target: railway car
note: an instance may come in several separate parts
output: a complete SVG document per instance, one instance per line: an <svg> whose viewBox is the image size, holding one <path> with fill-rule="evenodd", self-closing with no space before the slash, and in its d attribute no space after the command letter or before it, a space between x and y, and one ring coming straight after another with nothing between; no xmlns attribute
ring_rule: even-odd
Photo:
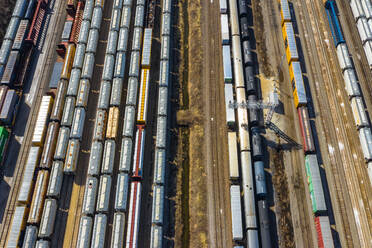
<svg viewBox="0 0 372 248"><path fill-rule="evenodd" d="M142 53L141 60L141 64L142 68L147 69L149 69L151 65L151 56L152 36L152 29L150 28L145 28L144 31L143 40ZM162 38L161 57L159 58L164 59L169 58L169 48L164 48L163 45L164 38L169 40L169 36L168 38L166 38L163 36Z"/></svg>
<svg viewBox="0 0 372 248"><path fill-rule="evenodd" d="M310 153L315 151L315 147L313 138L312 131L309 120L308 112L306 107L299 107L298 109L298 113L300 124L301 132L303 140L303 148L305 153Z"/></svg>
<svg viewBox="0 0 372 248"><path fill-rule="evenodd" d="M171 15L168 13L163 13L162 16L161 33L162 35L166 35L170 36L171 35L170 31L171 27Z"/></svg>
<svg viewBox="0 0 372 248"><path fill-rule="evenodd" d="M169 83L169 62L168 60L164 61L164 60L160 62L160 69L159 82L159 86L168 87Z"/></svg>
<svg viewBox="0 0 372 248"><path fill-rule="evenodd" d="M98 31L100 29L102 20L103 12L102 8L96 7L93 10L92 19L90 27L91 28L90 30L94 29Z"/></svg>
<svg viewBox="0 0 372 248"><path fill-rule="evenodd" d="M136 9L135 16L135 20L134 27L138 27L143 28L144 20L145 9L144 6L140 5L137 4Z"/></svg>
<svg viewBox="0 0 372 248"><path fill-rule="evenodd" d="M334 246L334 244L331 229L329 220L328 216L318 216L320 217L315 217L315 224L317 233L318 243L318 247L324 248L326 247L333 248Z"/></svg>
<svg viewBox="0 0 372 248"><path fill-rule="evenodd" d="M146 124L147 114L148 97L149 91L149 86L150 88L149 82L150 74L148 69L142 69L141 72L141 81L139 95L138 104L137 123L140 124Z"/></svg>
<svg viewBox="0 0 372 248"><path fill-rule="evenodd" d="M96 208L96 212L101 213L107 213L108 211L109 202L111 189L112 179L110 175L101 175L100 178L99 191L98 191Z"/></svg>
<svg viewBox="0 0 372 248"><path fill-rule="evenodd" d="M32 224L37 224L40 222L45 198L48 184L49 176L49 171L44 170L40 170L38 174L32 198L32 201L28 218L27 223Z"/></svg>
<svg viewBox="0 0 372 248"><path fill-rule="evenodd" d="M334 1L326 1L325 3L325 7L327 16L329 23L335 46L336 48L338 45L338 44L346 42L345 41L342 32L338 17L337 9Z"/></svg>
<svg viewBox="0 0 372 248"><path fill-rule="evenodd" d="M93 140L99 141L103 141L104 140L105 130L106 130L107 116L106 111L98 109L96 115L95 125L93 135Z"/></svg>
<svg viewBox="0 0 372 248"><path fill-rule="evenodd" d="M118 32L120 27L120 23L121 11L120 9L113 9L112 12L110 26L110 31L116 31Z"/></svg>
<svg viewBox="0 0 372 248"><path fill-rule="evenodd" d="M91 53L95 54L96 53L97 45L98 45L99 33L98 29L92 28L92 26L89 32L88 39L88 41L86 47L86 53ZM93 21L92 24L94 23ZM98 9L100 9L99 7Z"/></svg>
<svg viewBox="0 0 372 248"><path fill-rule="evenodd" d="M294 101L296 109L297 108L301 106L306 106L307 104L307 99L303 80L301 67L300 62L295 61L291 63L289 67L291 84L292 86Z"/></svg>
<svg viewBox="0 0 372 248"><path fill-rule="evenodd" d="M118 78L124 78L125 66L125 58L126 60L125 52L118 52L116 55L116 59L114 73L113 77ZM115 47L116 49L116 45L115 43Z"/></svg>
<svg viewBox="0 0 372 248"><path fill-rule="evenodd" d="M72 69L70 78L66 94L68 96L76 97L78 92L79 83L81 75L81 70L79 69Z"/></svg>
<svg viewBox="0 0 372 248"><path fill-rule="evenodd" d="M362 128L360 129L359 130L359 138L361 143L362 149L364 156L364 158L368 161L372 159L372 136L370 128Z"/></svg>
<svg viewBox="0 0 372 248"><path fill-rule="evenodd" d="M356 21L360 18L363 17L365 17L365 14L360 0L353 0L349 1L350 3L351 9L353 14Z"/></svg>
<svg viewBox="0 0 372 248"><path fill-rule="evenodd" d="M246 226L246 228L257 228L256 211L255 207L254 184L254 178L253 180L254 175L252 167L251 153L248 151L241 151L240 154L241 161L242 181L244 211Z"/></svg>
<svg viewBox="0 0 372 248"><path fill-rule="evenodd" d="M90 153L88 169L88 175L93 176L99 176L102 158L103 150L103 145L101 142L97 141L93 141L91 146Z"/></svg>
<svg viewBox="0 0 372 248"><path fill-rule="evenodd" d="M159 148L164 148L165 150L167 143L167 118L163 116L158 116L157 121L156 140L156 147Z"/></svg>
<svg viewBox="0 0 372 248"><path fill-rule="evenodd" d="M121 96L123 85L123 78L114 78L112 82L112 86L110 100L110 106L113 107L119 107L121 103ZM129 87L129 82L128 84L128 89ZM128 91L129 93L129 90Z"/></svg>
<svg viewBox="0 0 372 248"><path fill-rule="evenodd" d="M154 225L152 226L151 227L151 231L150 244L150 248L155 248L164 247L162 246L163 242L163 233L162 228L163 227Z"/></svg>
<svg viewBox="0 0 372 248"><path fill-rule="evenodd" d="M256 185L256 195L259 197L266 197L267 192L264 167L264 162L262 161L255 161L254 164L255 179Z"/></svg>
<svg viewBox="0 0 372 248"><path fill-rule="evenodd" d="M164 11L161 13L171 13L172 1L170 0L164 0L163 3L162 10Z"/></svg>
<svg viewBox="0 0 372 248"><path fill-rule="evenodd" d="M103 157L102 165L101 170L101 174L112 174L114 165L115 153L115 141L113 140L106 140L105 143Z"/></svg>
<svg viewBox="0 0 372 248"><path fill-rule="evenodd" d="M71 130L67 127L60 127L58 137L55 151L54 156L54 160L64 160L66 156L66 153L68 142L70 131Z"/></svg>
<svg viewBox="0 0 372 248"><path fill-rule="evenodd" d="M239 171L238 154L237 145L236 132L228 132L228 142L229 162L229 172L230 180L234 180L239 179Z"/></svg>
<svg viewBox="0 0 372 248"><path fill-rule="evenodd" d="M253 58L251 50L251 46L250 45L249 40L247 40L242 42L243 53L243 57L244 65L245 66L253 65Z"/></svg>
<svg viewBox="0 0 372 248"><path fill-rule="evenodd" d="M104 68L103 66L102 80L104 80L111 81L113 77L113 73L115 64L115 59L114 55L108 54L105 55Z"/></svg>
<svg viewBox="0 0 372 248"><path fill-rule="evenodd" d="M9 139L9 131L5 128L1 126L0 127L0 165L4 161L5 155L6 150Z"/></svg>
<svg viewBox="0 0 372 248"><path fill-rule="evenodd" d="M115 198L115 210L117 211L121 211L126 212L127 210L128 195L129 187L129 178L128 174L124 173L119 173L117 179L116 191Z"/></svg>
<svg viewBox="0 0 372 248"><path fill-rule="evenodd" d="M353 69L346 69L343 73L344 80L346 88L347 93L350 99L351 98L355 96L361 96L359 85L356 77L355 70Z"/></svg>
<svg viewBox="0 0 372 248"><path fill-rule="evenodd" d="M4 85L13 86L14 82L15 82L18 70L18 66L20 58L20 54L19 51L10 51L9 57L3 73L3 75L1 79L1 84Z"/></svg>
<svg viewBox="0 0 372 248"><path fill-rule="evenodd" d="M363 101L361 97L355 97L351 99L351 105L355 123L358 129L362 127L367 127L369 124Z"/></svg>
<svg viewBox="0 0 372 248"><path fill-rule="evenodd" d="M34 180L34 174L39 162L39 156L42 148L38 147L32 146L29 151L25 166L21 184L18 195L17 202L21 204L26 204L30 203L32 192Z"/></svg>
<svg viewBox="0 0 372 248"><path fill-rule="evenodd" d="M35 247L37 239L38 228L35 226L30 226L32 225L28 226L27 226L25 231L25 235L23 240L23 244L22 248L30 248Z"/></svg>
<svg viewBox="0 0 372 248"><path fill-rule="evenodd" d="M85 109L80 107L76 107L75 110L73 120L71 127L71 131L70 136L71 139L76 139L81 141L83 134L85 118L86 114Z"/></svg>
<svg viewBox="0 0 372 248"><path fill-rule="evenodd" d="M57 201L54 199L46 199L44 204L44 208L39 228L38 238L49 238L52 234L54 230L54 226L57 209Z"/></svg>
<svg viewBox="0 0 372 248"><path fill-rule="evenodd" d="M340 67L342 70L343 71L347 69L353 69L353 65L348 48L346 44L347 43L341 43L336 47L337 53L337 55Z"/></svg>
<svg viewBox="0 0 372 248"><path fill-rule="evenodd" d="M62 186L63 178L63 162L59 161L54 161L52 167L51 171L50 176L49 182L46 194L47 197L58 198L59 198Z"/></svg>
<svg viewBox="0 0 372 248"><path fill-rule="evenodd" d="M67 51L61 75L61 79L69 80L72 68L74 58L75 54L75 45L73 44L69 44L67 48Z"/></svg>
<svg viewBox="0 0 372 248"><path fill-rule="evenodd" d="M170 56L170 37L168 36L162 36L161 39L161 48L160 59L163 60L169 60Z"/></svg>
<svg viewBox="0 0 372 248"><path fill-rule="evenodd" d="M5 126L9 127L13 125L14 123L15 117L17 112L19 100L19 96L15 90L8 90L0 113L0 123Z"/></svg>
<svg viewBox="0 0 372 248"><path fill-rule="evenodd" d="M248 119L247 110L242 108L238 108L237 112L238 120L239 127L238 128L239 133L240 149L242 151L249 151L251 150L249 133L248 126L249 124ZM245 99L245 95L244 88L240 88L236 89L237 94L237 99L238 103L242 103L241 99ZM240 98L238 97L240 94L244 94L244 98Z"/></svg>
<svg viewBox="0 0 372 248"><path fill-rule="evenodd" d="M168 114L168 89L165 87L159 87L158 98L158 102L157 115L160 116L167 116Z"/></svg>
<svg viewBox="0 0 372 248"><path fill-rule="evenodd" d="M119 171L122 172L129 172L131 167L132 145L133 147L132 140L129 138L123 138L121 144L120 160L119 165Z"/></svg>
<svg viewBox="0 0 372 248"><path fill-rule="evenodd" d="M93 215L95 210L97 196L98 188L98 179L94 177L88 177L86 181L84 196L82 207L82 214L89 215Z"/></svg>
<svg viewBox="0 0 372 248"><path fill-rule="evenodd" d="M226 14L227 12L227 0L219 0L220 12L222 14ZM170 2L169 0L168 2Z"/></svg>
<svg viewBox="0 0 372 248"><path fill-rule="evenodd" d="M255 127L259 125L260 117L259 118L259 113L258 109L254 108L249 108L248 111L249 117L249 121L250 127ZM248 95L248 102L255 103L257 102L257 98L256 95Z"/></svg>
<svg viewBox="0 0 372 248"><path fill-rule="evenodd" d="M138 79L134 77L130 77L128 81L127 95L126 100L126 105L136 106L137 100L137 95L138 83Z"/></svg>
<svg viewBox="0 0 372 248"><path fill-rule="evenodd" d="M64 166L64 173L69 174L74 174L76 170L80 147L80 141L75 139L70 139L68 143L68 147L67 151L66 158Z"/></svg>
<svg viewBox="0 0 372 248"><path fill-rule="evenodd" d="M322 182L319 169L318 161L316 155L312 154L310 154L305 157L305 164L309 187L312 204L312 211L317 214L321 212L326 212L327 210L322 183Z"/></svg>
<svg viewBox="0 0 372 248"><path fill-rule="evenodd" d="M90 21L88 20L83 19L81 26L79 35L78 42L80 44L85 44L86 46L88 39L90 25ZM91 1L87 1L87 5L86 3L85 8L89 6L89 2ZM84 10L84 13L83 18L86 12Z"/></svg>
<svg viewBox="0 0 372 248"><path fill-rule="evenodd" d="M140 125L137 125L135 149L134 152L133 160L132 177L137 179L141 179L142 177L143 162L144 156L144 149L145 135L145 131L144 126Z"/></svg>
<svg viewBox="0 0 372 248"><path fill-rule="evenodd" d="M372 40L372 33L370 29L370 27L368 23L366 18L363 17L363 18L358 19L357 24L358 33L359 33L361 39L363 44L367 41L370 40Z"/></svg>
<svg viewBox="0 0 372 248"><path fill-rule="evenodd" d="M0 109L1 109L6 97L7 92L9 89L9 87L5 85L1 85L0 88Z"/></svg>
<svg viewBox="0 0 372 248"><path fill-rule="evenodd" d="M287 59L288 64L289 64L294 61L298 61L299 59L295 36L292 23L290 22L285 22L282 27L283 37L285 44L286 53Z"/></svg>
<svg viewBox="0 0 372 248"><path fill-rule="evenodd" d="M249 43L250 35L248 18L244 16L240 18L240 26L241 38L243 41L244 42L248 42L249 45Z"/></svg>
<svg viewBox="0 0 372 248"><path fill-rule="evenodd" d="M100 89L100 92L98 100L98 107L99 109L108 110L109 106L111 89L111 85L110 81L102 81Z"/></svg>
<svg viewBox="0 0 372 248"><path fill-rule="evenodd" d="M234 108L230 107L231 106L229 105L234 103L233 89L233 85L231 84L225 84L225 100L226 118L226 123L228 127L234 127L235 125L235 112Z"/></svg>
<svg viewBox="0 0 372 248"><path fill-rule="evenodd" d="M243 222L241 214L242 213L242 209L240 195L240 186L236 185L231 185L230 188L231 211L232 225L232 232L233 240L238 241L242 240L243 238Z"/></svg>
<svg viewBox="0 0 372 248"><path fill-rule="evenodd" d="M232 47L233 61L234 75L234 79L235 87L238 88L244 88L245 86L244 76L243 69L243 63L241 50L240 37L238 36L233 36L232 39Z"/></svg>
<svg viewBox="0 0 372 248"><path fill-rule="evenodd" d="M137 27L133 29L135 30L133 32L132 47L132 52L135 51L139 51L141 50L142 38L142 28Z"/></svg>
<svg viewBox="0 0 372 248"><path fill-rule="evenodd" d="M105 237L106 230L107 224L107 216L104 214L98 214L96 215L95 216L93 229L92 238L91 247L98 248L100 247L104 247Z"/></svg>
<svg viewBox="0 0 372 248"><path fill-rule="evenodd" d="M166 151L163 149L156 149L155 152L154 174L153 183L156 185L161 185L165 184L165 179L166 161Z"/></svg>
<svg viewBox="0 0 372 248"><path fill-rule="evenodd" d="M79 226L79 232L77 242L77 247L90 247L91 237L92 233L93 221L91 217L87 216L81 216Z"/></svg>
<svg viewBox="0 0 372 248"><path fill-rule="evenodd" d="M117 52L127 52L128 41L129 35L129 29L125 27L121 27L119 33L117 48Z"/></svg>
<svg viewBox="0 0 372 248"><path fill-rule="evenodd" d="M258 235L258 231L255 229L248 229L246 232L248 247L258 247L256 248L260 247L259 242Z"/></svg>
<svg viewBox="0 0 372 248"><path fill-rule="evenodd" d="M129 4L129 6L125 6L125 3L124 6L122 9L122 13L121 17L120 28L125 28L129 29L130 25L131 15L131 8Z"/></svg>
<svg viewBox="0 0 372 248"><path fill-rule="evenodd" d="M154 224L161 225L163 224L163 220L164 200L164 187L159 185L155 185L153 188L153 193L152 212L152 223Z"/></svg>
<svg viewBox="0 0 372 248"><path fill-rule="evenodd" d="M372 41L366 41L366 42L363 46L367 59L368 63L369 63L369 67L372 68Z"/></svg>
<svg viewBox="0 0 372 248"><path fill-rule="evenodd" d="M86 109L87 107L89 94L90 88L90 84L88 80L82 79L84 80L80 80L79 88L76 101L76 107L81 107Z"/></svg>
<svg viewBox="0 0 372 248"><path fill-rule="evenodd" d="M7 238L6 247L19 247L21 244L22 240L22 233L26 226L26 222L28 213L28 208L25 206L16 206L13 215L11 224L9 228L9 233Z"/></svg>
<svg viewBox="0 0 372 248"><path fill-rule="evenodd" d="M35 243L35 248L49 248L50 246L50 242L48 240L44 240L40 239L42 240L37 240L36 245Z"/></svg>
<svg viewBox="0 0 372 248"><path fill-rule="evenodd" d="M111 247L124 247L124 239L125 219L125 213L117 212L113 214L114 215L112 231L111 242Z"/></svg>
<svg viewBox="0 0 372 248"><path fill-rule="evenodd" d="M122 135L128 137L132 137L133 135L134 126L135 116L135 108L132 106L126 106L125 111L124 120L123 131Z"/></svg>
<svg viewBox="0 0 372 248"><path fill-rule="evenodd" d="M220 16L221 20L221 35L222 45L228 45L230 42L230 36L228 22L228 16L227 14L223 14Z"/></svg>
<svg viewBox="0 0 372 248"><path fill-rule="evenodd" d="M139 182L132 182L131 185L130 197L128 217L127 225L126 242L126 247L128 248L137 247L139 227L140 210L141 194L141 183Z"/></svg>
<svg viewBox="0 0 372 248"><path fill-rule="evenodd" d="M72 122L74 113L75 106L76 102L75 101L75 97L74 97L68 96L70 97L66 97L64 106L63 113L61 120L61 126L71 127Z"/></svg>
<svg viewBox="0 0 372 248"><path fill-rule="evenodd" d="M280 0L280 1L281 10L280 8L281 13L281 22L282 26L283 26L285 22L291 22L291 15L288 0Z"/></svg>
<svg viewBox="0 0 372 248"><path fill-rule="evenodd" d="M81 70L83 66L85 54L86 49L86 45L82 43L79 43L76 47L75 57L74 58L73 65L72 67L76 69L80 69Z"/></svg>
<svg viewBox="0 0 372 248"><path fill-rule="evenodd" d="M239 22L238 9L237 2L239 1L229 0L230 18L230 22L231 34L232 38L234 36L238 36L240 35L239 28Z"/></svg>
<svg viewBox="0 0 372 248"><path fill-rule="evenodd" d="M5 40L11 40L13 41L16 35L17 30L19 26L20 20L20 18L16 16L12 16L8 24L8 26L5 34L4 37Z"/></svg>
<svg viewBox="0 0 372 248"><path fill-rule="evenodd" d="M267 201L268 200L259 200L258 203L259 220L260 224L261 248L268 248L272 247L271 242L270 224L269 215L268 210L269 212L269 207Z"/></svg>
<svg viewBox="0 0 372 248"><path fill-rule="evenodd" d="M119 108L117 107L110 107L109 112L108 122L107 127L106 138L111 139L115 139L117 136L119 121Z"/></svg>
<svg viewBox="0 0 372 248"><path fill-rule="evenodd" d="M95 58L93 53L86 53L85 55L83 67L81 71L81 77L82 79L86 79L91 80L93 75L94 65Z"/></svg>
<svg viewBox="0 0 372 248"><path fill-rule="evenodd" d="M41 157L40 164L39 168L40 167L45 169L49 169L52 165L54 152L55 152L57 137L58 139L59 123L57 122L50 122L48 127L43 150Z"/></svg>
<svg viewBox="0 0 372 248"><path fill-rule="evenodd" d="M58 84L57 91L55 99L51 113L50 118L50 120L55 121L59 121L61 120L64 108L65 101L65 97L67 90L68 82L64 80L60 80Z"/></svg>
<svg viewBox="0 0 372 248"><path fill-rule="evenodd" d="M131 53L131 57L129 71L129 76L132 77L139 77L139 62L140 52L138 51L134 51Z"/></svg>
<svg viewBox="0 0 372 248"><path fill-rule="evenodd" d="M33 145L42 147L43 145L47 127L47 122L49 117L53 102L53 97L51 96L43 96L41 102L37 117L33 134L32 139L32 143Z"/></svg>

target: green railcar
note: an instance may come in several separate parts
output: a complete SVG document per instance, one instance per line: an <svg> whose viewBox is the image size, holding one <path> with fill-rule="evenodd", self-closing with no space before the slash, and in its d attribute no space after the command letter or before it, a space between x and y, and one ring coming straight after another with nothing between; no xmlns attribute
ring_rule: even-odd
<svg viewBox="0 0 372 248"><path fill-rule="evenodd" d="M4 156L7 144L8 139L9 137L9 133L7 129L5 127L1 126L0 127L0 163L4 162L3 161Z"/></svg>

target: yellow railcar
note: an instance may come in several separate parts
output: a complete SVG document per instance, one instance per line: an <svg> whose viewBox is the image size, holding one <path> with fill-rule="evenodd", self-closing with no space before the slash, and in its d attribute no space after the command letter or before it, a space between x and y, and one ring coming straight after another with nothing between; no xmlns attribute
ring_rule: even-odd
<svg viewBox="0 0 372 248"><path fill-rule="evenodd" d="M290 64L290 65L289 69L291 82L293 92L295 107L297 108L301 106L306 106L307 102L306 92L305 90L302 73L301 66L299 62L295 61Z"/></svg>
<svg viewBox="0 0 372 248"><path fill-rule="evenodd" d="M72 68L74 58L75 54L75 44L72 43L68 45L67 50L61 75L61 79L69 80Z"/></svg>
<svg viewBox="0 0 372 248"><path fill-rule="evenodd" d="M109 114L107 128L106 137L108 138L115 139L117 135L118 128L119 112L119 108L117 107L111 107L109 110Z"/></svg>
<svg viewBox="0 0 372 248"><path fill-rule="evenodd" d="M287 59L288 64L289 64L293 61L298 61L299 59L299 57L296 42L294 33L293 26L291 22L285 22L282 29L283 37L285 44L286 53Z"/></svg>

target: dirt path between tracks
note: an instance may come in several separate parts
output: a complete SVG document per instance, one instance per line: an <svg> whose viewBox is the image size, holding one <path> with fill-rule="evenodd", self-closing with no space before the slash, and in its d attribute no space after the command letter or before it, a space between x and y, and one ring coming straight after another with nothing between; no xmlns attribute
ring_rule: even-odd
<svg viewBox="0 0 372 248"><path fill-rule="evenodd" d="M178 149L176 158L177 172L176 217L175 218L175 247L207 247L207 227L206 204L207 206L206 177L203 161L203 144L202 142L204 134L202 119L202 77L201 22L200 24L201 8L200 1L194 1L180 0L178 4L179 12L179 23L175 25L179 28L180 38L179 42L180 54L180 63L178 72L179 78L179 109L177 113L178 132L179 138Z"/></svg>

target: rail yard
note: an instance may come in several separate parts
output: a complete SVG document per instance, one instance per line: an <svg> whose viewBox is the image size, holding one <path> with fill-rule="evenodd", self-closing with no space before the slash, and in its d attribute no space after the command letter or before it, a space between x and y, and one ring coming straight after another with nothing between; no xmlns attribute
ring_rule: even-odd
<svg viewBox="0 0 372 248"><path fill-rule="evenodd" d="M17 0L0 47L0 247L149 247L153 248L184 247L372 247L372 133L371 129L372 93L372 0L366 0L217 0Z"/></svg>

